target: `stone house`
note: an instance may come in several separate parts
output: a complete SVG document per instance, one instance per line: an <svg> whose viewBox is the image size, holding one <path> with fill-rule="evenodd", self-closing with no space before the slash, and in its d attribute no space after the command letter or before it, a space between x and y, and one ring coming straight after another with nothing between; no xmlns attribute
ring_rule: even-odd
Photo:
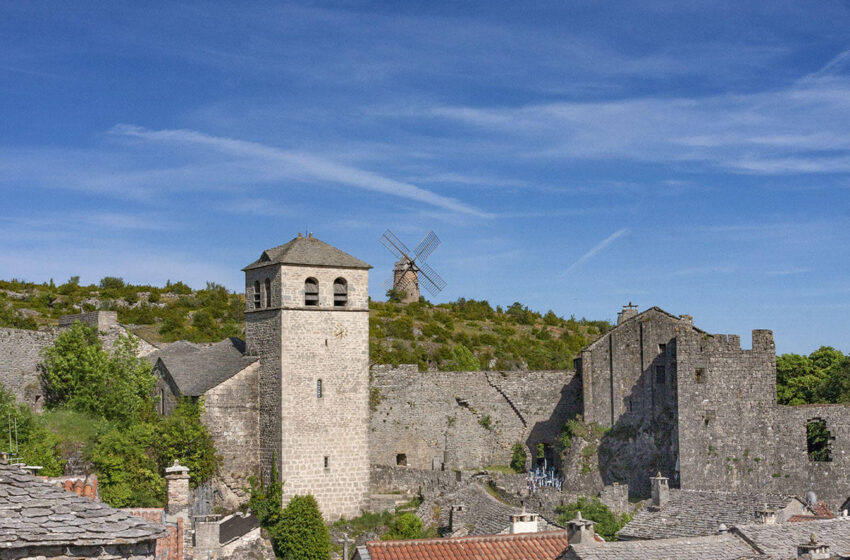
<svg viewBox="0 0 850 560"><path fill-rule="evenodd" d="M86 497L82 497L35 477L15 465L0 464L0 556L3 560L44 559L63 560L93 558L104 560L154 560L157 539L167 536L167 529L162 525L149 522Z"/></svg>
<svg viewBox="0 0 850 560"><path fill-rule="evenodd" d="M216 479L219 506L229 510L236 509L246 498L245 490L249 485L248 478L259 474L258 452L259 440L259 402L258 398L259 358L245 354L245 342L234 337L212 344L197 344L181 341L170 344L148 355L147 359L153 363L153 371L157 380L155 392L159 414L170 415L180 398L203 399L204 409L202 420L207 427L217 451L222 458L222 464Z"/></svg>

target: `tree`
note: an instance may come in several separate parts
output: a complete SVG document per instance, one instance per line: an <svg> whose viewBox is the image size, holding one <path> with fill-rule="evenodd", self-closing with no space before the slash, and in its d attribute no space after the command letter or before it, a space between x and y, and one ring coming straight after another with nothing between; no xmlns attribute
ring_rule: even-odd
<svg viewBox="0 0 850 560"><path fill-rule="evenodd" d="M558 523L565 526L567 522L575 518L577 512L581 511L582 517L596 522L595 531L608 541L617 540L616 532L631 520L631 515L625 513L618 515L613 512L597 498L580 497L577 501L566 505L557 507L556 511L559 515L557 519Z"/></svg>
<svg viewBox="0 0 850 560"><path fill-rule="evenodd" d="M454 371L477 371L481 369L480 364L476 356L467 347L462 344L456 344L452 349L452 353L451 366Z"/></svg>
<svg viewBox="0 0 850 560"><path fill-rule="evenodd" d="M108 504L114 507L161 507L165 501L166 486L164 478L160 475L156 459L155 446L159 435L155 425L147 423L136 423L124 429L113 428L98 437L88 458L93 464L98 475L101 498Z"/></svg>
<svg viewBox="0 0 850 560"><path fill-rule="evenodd" d="M156 453L161 470L172 464L175 459L190 469L190 482L193 487L209 479L216 473L222 459L217 455L212 439L205 425L200 421L204 403L184 397L172 413L161 421L156 447Z"/></svg>
<svg viewBox="0 0 850 560"><path fill-rule="evenodd" d="M155 383L150 364L137 356L138 340L130 335L121 335L116 342L111 355L104 351L95 330L78 322L58 336L55 344L44 349L41 376L48 408L64 407L97 417L117 422L125 426L138 419L151 416L153 412L152 393Z"/></svg>
<svg viewBox="0 0 850 560"><path fill-rule="evenodd" d="M329 531L323 520L314 496L309 495L295 495L282 512L280 520L273 530L273 536L277 550L284 560L328 560L331 550Z"/></svg>

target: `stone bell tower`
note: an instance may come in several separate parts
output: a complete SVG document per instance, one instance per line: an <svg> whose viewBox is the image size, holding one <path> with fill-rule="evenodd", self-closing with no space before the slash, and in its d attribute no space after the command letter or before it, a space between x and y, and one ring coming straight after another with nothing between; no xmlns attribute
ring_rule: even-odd
<svg viewBox="0 0 850 560"><path fill-rule="evenodd" d="M368 264L313 237L299 235L286 244L264 251L258 260L245 267L246 289L245 329L247 352L260 357L260 460L264 478L268 478L274 460L284 483L283 494L284 505L294 495L313 494L326 520L357 516L367 505L369 485L369 383Z"/></svg>

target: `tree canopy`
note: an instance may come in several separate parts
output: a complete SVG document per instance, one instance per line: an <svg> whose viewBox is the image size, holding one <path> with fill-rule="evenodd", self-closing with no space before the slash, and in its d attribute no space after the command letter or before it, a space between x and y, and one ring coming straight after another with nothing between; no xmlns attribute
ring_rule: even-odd
<svg viewBox="0 0 850 560"><path fill-rule="evenodd" d="M850 357L831 347L823 346L809 355L785 354L777 357L777 400L779 404L792 405L824 403L850 403Z"/></svg>

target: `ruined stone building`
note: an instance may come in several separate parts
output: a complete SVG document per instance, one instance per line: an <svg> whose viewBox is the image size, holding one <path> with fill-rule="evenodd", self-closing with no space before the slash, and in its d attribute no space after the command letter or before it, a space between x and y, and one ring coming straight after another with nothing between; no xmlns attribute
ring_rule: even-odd
<svg viewBox="0 0 850 560"><path fill-rule="evenodd" d="M695 327L689 315L676 316L654 307L641 313L629 306L620 314L617 327L584 349L576 365L582 381L584 419L611 429L610 437L638 438L634 435L642 430L655 435L656 454L633 463L635 476L643 477L658 470L682 489L789 493L801 496L811 489L834 507L843 502L850 493L850 405L780 406L776 399L776 354L771 330L753 330L751 349L743 349L738 335L710 334ZM811 425L827 431L826 441L819 444L807 435ZM812 449L821 444L825 449Z"/></svg>

